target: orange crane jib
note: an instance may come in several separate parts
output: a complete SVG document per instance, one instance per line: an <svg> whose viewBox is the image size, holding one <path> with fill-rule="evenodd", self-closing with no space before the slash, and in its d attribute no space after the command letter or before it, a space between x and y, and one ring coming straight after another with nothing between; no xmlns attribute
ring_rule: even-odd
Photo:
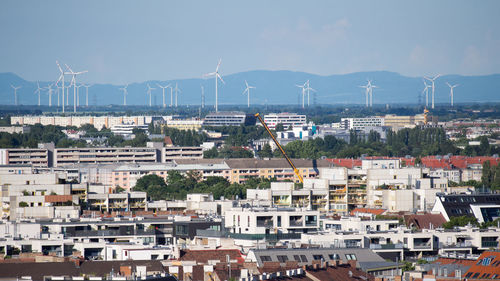
<svg viewBox="0 0 500 281"><path fill-rule="evenodd" d="M289 165L293 168L295 174L298 178L301 183L303 183L303 179L299 172L299 171L295 166L291 160L287 155L282 147L272 133L265 122L262 118L258 112L257 114L256 112L255 117L257 117L265 129L271 137L274 142L281 152L287 161Z"/></svg>

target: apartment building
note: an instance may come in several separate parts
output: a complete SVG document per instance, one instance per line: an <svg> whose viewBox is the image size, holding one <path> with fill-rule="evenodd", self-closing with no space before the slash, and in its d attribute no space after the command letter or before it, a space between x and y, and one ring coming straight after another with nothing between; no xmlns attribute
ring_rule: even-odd
<svg viewBox="0 0 500 281"><path fill-rule="evenodd" d="M192 160L178 159L170 163L160 164L148 164L124 165L117 167L112 171L111 182L112 186L119 186L128 190L133 187L134 187L138 179L145 175L154 174L166 180L169 171L178 171L184 174L189 171L195 171L200 174L200 178L204 180L212 176L218 176L223 177L229 180L230 178L230 169L223 159L204 159Z"/></svg>
<svg viewBox="0 0 500 281"><path fill-rule="evenodd" d="M49 167L49 150L42 148L11 148L7 149L0 149L0 165L32 165L35 167Z"/></svg>
<svg viewBox="0 0 500 281"><path fill-rule="evenodd" d="M170 163L175 160L182 159L194 160L195 159L203 159L203 148L200 146L167 146L162 148L161 163Z"/></svg>
<svg viewBox="0 0 500 281"><path fill-rule="evenodd" d="M340 126L342 129L349 130L363 130L368 127L379 127L384 126L384 119L385 118L381 117L371 116L373 117L357 118L341 118Z"/></svg>
<svg viewBox="0 0 500 281"><path fill-rule="evenodd" d="M99 129L106 128L110 128L117 125L124 124L147 125L155 119L158 119L162 117L146 116L11 116L11 125L32 125L36 124L47 125L54 125L66 127L67 126L73 126L80 127L85 124L90 124Z"/></svg>
<svg viewBox="0 0 500 281"><path fill-rule="evenodd" d="M291 127L295 128L296 127L301 127L305 125L306 125L306 115L302 115L295 113L289 113L283 112L285 113L272 113L264 115L264 120L269 128L274 130L277 124L282 124L285 129L290 129Z"/></svg>
<svg viewBox="0 0 500 281"><path fill-rule="evenodd" d="M30 131L30 127L26 126L0 126L0 132L3 132L11 134L17 133L18 134L29 133Z"/></svg>
<svg viewBox="0 0 500 281"><path fill-rule="evenodd" d="M239 126L245 123L246 117L246 116L244 112L214 112L216 113L211 113L206 116L203 122L203 126Z"/></svg>
<svg viewBox="0 0 500 281"><path fill-rule="evenodd" d="M230 180L231 183L242 183L251 178L275 178L279 181L290 180L294 182L299 182L298 178L294 173L293 169L288 164L285 159L271 159L267 160L257 159L247 159L228 159L224 161L229 167L231 171ZM316 160L294 159L294 163L303 178L316 178L319 174L319 168L328 167L332 166L325 160Z"/></svg>
<svg viewBox="0 0 500 281"><path fill-rule="evenodd" d="M159 157L157 149L153 147L98 147L78 148L74 147L72 148L59 148L54 151L54 166L58 167L79 164L101 164L124 163L154 163L159 162Z"/></svg>
<svg viewBox="0 0 500 281"><path fill-rule="evenodd" d="M298 234L318 231L319 225L319 211L314 211L297 208L233 208L225 212L225 227L233 234L243 234L242 239L247 235L286 234ZM235 235L234 238L237 239L239 235Z"/></svg>
<svg viewBox="0 0 500 281"><path fill-rule="evenodd" d="M412 128L418 125L423 125L426 123L426 119L424 114L420 114L412 116L400 116L394 115L390 114L392 115L385 115L383 118L384 122L384 126L386 126L390 127L394 130L396 131L403 128Z"/></svg>
<svg viewBox="0 0 500 281"><path fill-rule="evenodd" d="M197 119L170 119L172 120L167 120L166 124L162 125L165 127L174 128L180 130L192 130L197 131L201 129L203 124L203 120Z"/></svg>

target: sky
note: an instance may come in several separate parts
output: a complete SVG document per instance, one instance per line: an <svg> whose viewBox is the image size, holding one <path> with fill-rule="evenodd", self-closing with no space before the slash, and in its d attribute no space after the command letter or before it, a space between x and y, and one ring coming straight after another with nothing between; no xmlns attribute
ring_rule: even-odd
<svg viewBox="0 0 500 281"><path fill-rule="evenodd" d="M214 71L218 60L222 58L220 71L222 75L252 70L283 70L300 71L323 75L341 74L366 71L387 70L410 76L432 75L437 73L471 75L500 74L500 1L463 1L459 0L385 1L360 0L340 1L295 1L291 0L263 1L163 1L99 0L76 1L2 0L0 4L0 72L13 72L30 81L51 81L59 77L55 61L68 64L74 71L89 70L80 78L81 82L119 84L157 80L200 78L203 74Z"/></svg>

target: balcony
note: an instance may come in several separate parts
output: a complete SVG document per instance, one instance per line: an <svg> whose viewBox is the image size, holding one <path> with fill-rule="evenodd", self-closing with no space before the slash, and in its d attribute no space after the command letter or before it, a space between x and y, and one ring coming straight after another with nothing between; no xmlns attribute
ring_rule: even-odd
<svg viewBox="0 0 500 281"><path fill-rule="evenodd" d="M472 243L469 241L465 242L453 243L440 243L439 246L441 248L470 248L472 247Z"/></svg>
<svg viewBox="0 0 500 281"><path fill-rule="evenodd" d="M417 249L432 249L432 245L430 243L428 244L414 244L414 247L412 248Z"/></svg>
<svg viewBox="0 0 500 281"><path fill-rule="evenodd" d="M155 230L121 230L123 231L117 230L113 230L109 229L111 230L87 230L71 232L64 233L65 238L72 237L92 237L119 236L124 236L147 235L155 235Z"/></svg>
<svg viewBox="0 0 500 281"><path fill-rule="evenodd" d="M370 249L374 249L375 250L379 249L382 250L399 249L403 249L403 244L399 243L400 244L370 244Z"/></svg>
<svg viewBox="0 0 500 281"><path fill-rule="evenodd" d="M267 241L275 241L286 240L297 239L301 239L301 233L297 233L277 234L246 234L232 233L228 233L228 237L235 239L250 240L261 240L265 239Z"/></svg>

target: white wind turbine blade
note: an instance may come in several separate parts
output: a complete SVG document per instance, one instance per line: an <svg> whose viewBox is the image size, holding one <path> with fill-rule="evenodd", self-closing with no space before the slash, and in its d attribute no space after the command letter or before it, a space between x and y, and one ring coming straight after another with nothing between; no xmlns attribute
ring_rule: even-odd
<svg viewBox="0 0 500 281"><path fill-rule="evenodd" d="M216 77L219 79L225 84L225 83L220 74L218 73L216 73Z"/></svg>
<svg viewBox="0 0 500 281"><path fill-rule="evenodd" d="M220 58L216 68L216 71L214 72L218 72L221 62L221 58Z"/></svg>
<svg viewBox="0 0 500 281"><path fill-rule="evenodd" d="M58 61L56 59L56 63L61 73L63 73L63 70L60 65Z"/></svg>
<svg viewBox="0 0 500 281"><path fill-rule="evenodd" d="M438 74L431 80L435 80L441 76L442 76L442 74Z"/></svg>
<svg viewBox="0 0 500 281"><path fill-rule="evenodd" d="M245 84L248 89L249 87L249 86L246 80L245 79Z"/></svg>
<svg viewBox="0 0 500 281"><path fill-rule="evenodd" d="M216 75L216 72L213 72L205 74L204 73L203 77L208 77Z"/></svg>

